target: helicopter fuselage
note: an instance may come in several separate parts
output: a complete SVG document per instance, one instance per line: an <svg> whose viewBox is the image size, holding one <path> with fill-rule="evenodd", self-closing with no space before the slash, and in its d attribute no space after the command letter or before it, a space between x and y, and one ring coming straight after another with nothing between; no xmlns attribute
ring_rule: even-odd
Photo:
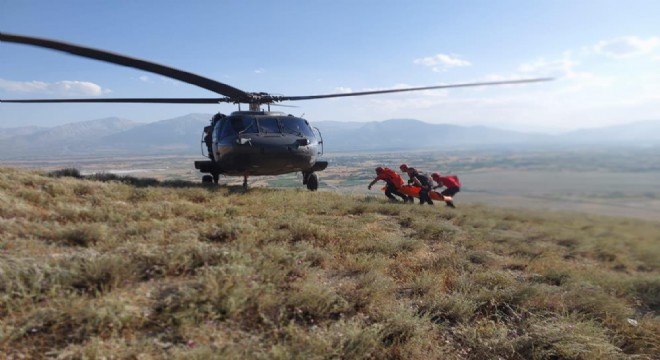
<svg viewBox="0 0 660 360"><path fill-rule="evenodd" d="M210 161L199 161L195 163L196 168L205 173L235 176L277 175L295 172L310 173L323 170L327 166L327 162L316 160L321 153L322 140L319 132L316 133L306 120L279 112L247 111L237 111L228 116L213 120L210 130L211 144L207 143Z"/></svg>

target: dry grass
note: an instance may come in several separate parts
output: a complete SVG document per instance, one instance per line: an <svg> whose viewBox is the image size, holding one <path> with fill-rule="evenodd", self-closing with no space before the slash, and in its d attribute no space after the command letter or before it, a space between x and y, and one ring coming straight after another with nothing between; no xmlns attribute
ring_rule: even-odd
<svg viewBox="0 0 660 360"><path fill-rule="evenodd" d="M238 188L132 178L109 175L85 178L72 168L47 175L5 168L0 169L0 350L6 357L107 358L354 359L486 359L653 359L660 351L660 224L633 220L463 206L457 209L388 203L383 199L290 189L253 189L244 194Z"/></svg>

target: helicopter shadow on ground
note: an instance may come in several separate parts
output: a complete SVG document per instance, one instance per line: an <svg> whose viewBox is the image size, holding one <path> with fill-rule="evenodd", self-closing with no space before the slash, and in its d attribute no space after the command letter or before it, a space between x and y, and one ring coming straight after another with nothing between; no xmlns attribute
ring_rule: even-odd
<svg viewBox="0 0 660 360"><path fill-rule="evenodd" d="M81 175L77 169L63 169L54 171L48 173L48 176L55 177L70 177L80 179L103 182L117 182L133 186L137 188L159 187L166 188L200 188L205 189L211 193L215 193L221 191L226 191L230 194L241 194L251 190L239 185L231 185L223 184L203 183L186 180L166 180L162 181L152 178L143 178L107 173L99 173L88 175Z"/></svg>

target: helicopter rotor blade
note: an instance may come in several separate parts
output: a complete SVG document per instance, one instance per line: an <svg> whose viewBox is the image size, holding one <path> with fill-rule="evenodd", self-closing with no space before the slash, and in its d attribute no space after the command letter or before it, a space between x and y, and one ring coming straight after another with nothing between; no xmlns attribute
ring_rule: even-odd
<svg viewBox="0 0 660 360"><path fill-rule="evenodd" d="M170 103L209 104L222 102L271 104L284 101L292 101L369 95L439 89L531 83L554 80L553 78L541 78L514 80L455 84L407 88L318 95L294 96L273 95L265 93L248 93L228 85L199 75L167 66L103 50L42 38L4 33L0 33L0 41L30 45L59 51L75 55L125 66L154 73L195 85L225 96L225 98L192 98L188 99L180 98L139 98L131 99L127 98L85 99L22 99L0 100L0 102L11 103L122 103Z"/></svg>
<svg viewBox="0 0 660 360"><path fill-rule="evenodd" d="M235 101L239 101L244 102L249 101L251 95L241 90L228 85L196 74L148 61L102 50L49 39L3 33L0 33L0 41L30 45L60 51L79 56L107 62L125 66L154 73L195 85L214 92L231 98Z"/></svg>
<svg viewBox="0 0 660 360"><path fill-rule="evenodd" d="M433 86L419 87L396 89L381 90L357 92L319 95L301 96L273 96L273 101L292 101L330 98L356 96L362 96L379 94L405 92L452 88L469 87L488 86L497 85L518 84L538 82L549 81L554 80L554 78L534 78L532 79L511 80L503 81L481 82L443 85Z"/></svg>
<svg viewBox="0 0 660 360"><path fill-rule="evenodd" d="M298 108L298 106L294 105L288 105L275 103L271 103L270 106L279 107L296 108Z"/></svg>
<svg viewBox="0 0 660 360"><path fill-rule="evenodd" d="M214 104L232 102L234 101L229 98L79 98L77 99L18 99L4 100L0 99L0 103L150 103L173 104Z"/></svg>

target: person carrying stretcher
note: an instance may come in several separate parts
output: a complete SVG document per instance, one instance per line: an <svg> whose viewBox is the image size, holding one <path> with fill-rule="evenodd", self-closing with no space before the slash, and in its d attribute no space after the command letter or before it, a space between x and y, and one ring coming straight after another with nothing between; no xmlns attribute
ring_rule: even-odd
<svg viewBox="0 0 660 360"><path fill-rule="evenodd" d="M461 184L457 176L453 175L443 176L439 173L432 173L432 178L438 185L432 188L434 189L439 188L446 187L446 189L440 193L444 196L450 198L450 200L445 200L447 206L452 208L456 208L453 202L453 196L460 191Z"/></svg>
<svg viewBox="0 0 660 360"><path fill-rule="evenodd" d="M433 205L433 201L432 201L429 193L432 189L433 179L426 174L406 165L405 163L400 166L400 170L407 173L409 177L409 184L413 183L415 186L419 186L420 188L419 194L420 204L428 203L429 205Z"/></svg>
<svg viewBox="0 0 660 360"><path fill-rule="evenodd" d="M371 188L377 181L382 180L386 182L386 186L385 195L393 202L399 201L393 196L396 195L402 198L404 202L413 202L413 198L403 194L398 190L405 184L403 178L394 171L388 168L378 167L375 170L377 175L372 182L368 186L369 191Z"/></svg>

